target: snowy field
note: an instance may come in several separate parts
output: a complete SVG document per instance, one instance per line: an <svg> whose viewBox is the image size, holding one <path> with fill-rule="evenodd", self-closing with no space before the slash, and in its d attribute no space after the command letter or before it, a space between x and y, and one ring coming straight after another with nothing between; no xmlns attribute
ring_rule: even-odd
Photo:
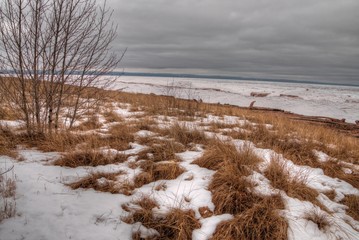
<svg viewBox="0 0 359 240"><path fill-rule="evenodd" d="M6 156L0 156L1 169L14 165L14 170L8 174L16 175L16 217L4 220L0 225L0 240L7 240L60 240L64 239L109 240L116 239L125 240L130 239L133 233L139 232L142 237L152 237L158 234L155 229L148 229L138 222L133 224L126 223L120 218L130 214L123 206L136 209L131 201L149 195L161 205L153 210L153 215L162 216L172 208L180 208L184 210L192 210L200 223L200 228L193 230L192 239L199 240L210 239L220 222L233 219L232 214L219 214L208 217L202 216L199 209L206 206L213 214L215 206L212 200L212 195L208 188L215 171L201 167L192 162L204 155L205 149L201 144L194 144L182 152L175 153L180 160L178 164L185 171L174 180L158 180L135 188L130 196L121 193L115 194L100 192L90 189L72 189L66 185L95 172L115 173L121 171L114 183L132 182L143 170L138 164L140 152L151 147L140 143L140 138L151 137L160 141L169 139L156 132L142 130L134 133L135 137L128 150L120 151L106 146L95 150L111 154L122 154L128 158L124 162L93 167L81 166L75 168L55 166L52 163L61 157L61 153L55 152L45 153L35 149L19 148L19 153L23 161L18 161ZM177 123L192 129L199 129L205 131L206 135L230 142L240 152L246 145L262 160L257 171L253 171L245 178L255 184L254 192L267 196L280 195L285 205L285 209L280 211L288 222L288 238L292 240L359 239L359 222L346 214L347 207L339 202L347 195L359 196L359 190L343 180L325 175L322 169L297 165L271 149L259 148L255 144L239 139L234 139L223 134L228 128L218 132L210 131L209 124L237 125L237 129L229 129L236 131L246 131L245 126L257 124L236 116L224 116L206 115L195 121L187 122L177 118L158 115L152 118L160 128L165 129ZM116 84L116 88L124 91L175 95L179 97L246 106L252 101L257 100L257 106L278 108L308 115L324 115L353 121L359 118L359 109L355 107L359 100L359 89L342 87L241 82L225 81L177 79L173 82L160 78L121 77ZM286 192L272 187L270 182L264 175L264 171L274 159L283 162L292 174L306 174L308 181L307 185L318 192L317 201L330 211L330 214L311 202L301 200L288 196ZM114 104L113 111L127 122L145 121L140 117L144 112L131 110L131 105ZM323 231L305 216L310 212L317 212L330 220L330 225ZM110 129L115 123L106 121L104 117L100 115L101 128L89 131L101 135L111 134ZM249 97L251 92L266 92L271 94L264 98ZM323 152L317 151L319 161L326 162L331 158ZM351 163L348 167L349 174L358 170L358 166ZM331 200L323 193L334 190L336 197ZM3 122L13 129L18 126L18 122ZM109 180L105 178L98 178L98 184L107 184ZM301 98L279 97L280 94L297 95ZM171 164L173 160L169 159L161 163ZM159 190L158 186L166 186ZM264 126L271 129L272 125Z"/></svg>
<svg viewBox="0 0 359 240"><path fill-rule="evenodd" d="M173 95L177 97L195 99L201 99L205 102L237 105L244 107L248 107L252 101L256 101L255 106L260 107L278 108L295 113L313 116L320 116L331 117L341 119L345 118L347 122L354 122L359 119L359 87L332 86L326 85L300 84L245 81L223 80L174 78L170 79L166 78L121 76L116 82L113 89L122 89L127 92L147 93L151 93L167 95ZM249 95L253 92L269 93L268 97L253 97ZM297 97L279 96L286 95L299 96ZM183 87L176 90L171 87Z"/></svg>

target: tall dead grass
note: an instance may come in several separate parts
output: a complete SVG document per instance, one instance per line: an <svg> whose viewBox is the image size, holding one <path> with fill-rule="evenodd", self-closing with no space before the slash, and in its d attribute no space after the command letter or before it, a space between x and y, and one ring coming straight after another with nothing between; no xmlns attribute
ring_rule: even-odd
<svg viewBox="0 0 359 240"><path fill-rule="evenodd" d="M156 163L152 161L148 160L141 163L140 165L143 171L135 177L134 181L135 185L137 188L149 183L160 180L170 180L175 179L179 176L184 172L184 169L176 162L160 162Z"/></svg>
<svg viewBox="0 0 359 240"><path fill-rule="evenodd" d="M139 206L132 210L129 209L130 213L129 216L121 218L123 221L130 224L137 222L139 222L147 228L156 230L158 234L151 237L148 239L192 239L192 233L194 229L198 229L201 226L198 220L196 219L195 214L192 210L183 210L176 208L170 209L166 214L156 215L152 210L160 205L148 197L145 197L140 200L133 203ZM139 231L133 235L133 239L141 239L141 235Z"/></svg>
<svg viewBox="0 0 359 240"><path fill-rule="evenodd" d="M11 130L0 126L0 155L5 155L16 158L17 155L15 151L17 142L16 136Z"/></svg>
<svg viewBox="0 0 359 240"><path fill-rule="evenodd" d="M16 210L16 203L15 198L16 188L16 184L14 175L11 175L11 173L6 173L8 174L4 174L0 175L0 223L5 219L11 218L11 217L15 216ZM8 170L0 168L0 173L4 173L2 172Z"/></svg>
<svg viewBox="0 0 359 240"><path fill-rule="evenodd" d="M64 166L74 168L81 166L93 166L93 167L101 165L105 165L123 162L127 160L127 156L125 155L120 154L114 155L105 154L95 150L87 149L88 150L80 151L76 151L64 153L61 158L57 159L53 164L59 166Z"/></svg>
<svg viewBox="0 0 359 240"><path fill-rule="evenodd" d="M213 170L219 170L222 166L227 165L232 165L237 168L241 171L245 171L250 169L254 169L262 160L257 156L254 153L249 146L244 146L239 150L231 143L218 140L212 140L208 147L207 146L203 156L191 162L200 166L206 168Z"/></svg>
<svg viewBox="0 0 359 240"><path fill-rule="evenodd" d="M359 221L359 196L355 195L346 195L342 201L340 203L344 204L349 207L348 208L346 211L348 215L349 215L357 221Z"/></svg>
<svg viewBox="0 0 359 240"><path fill-rule="evenodd" d="M280 214L279 210L284 209L284 205L280 196L276 196L266 197L256 202L252 206L241 213L234 216L234 219L220 223L217 227L212 239L214 240L231 239L254 239L269 240L276 239L281 240L288 239L288 224L284 217Z"/></svg>
<svg viewBox="0 0 359 240"><path fill-rule="evenodd" d="M140 159L144 159L151 160L155 162L168 161L172 160L177 161L178 157L177 159L176 153L182 152L185 151L185 147L181 144L173 141L174 140L157 139L141 138L143 139L139 139L140 144L144 144L148 146L148 148L142 151L138 154L138 158Z"/></svg>
<svg viewBox="0 0 359 240"><path fill-rule="evenodd" d="M317 199L318 194L319 194L316 190L311 188L307 186L307 180L305 172L295 173L291 173L285 162L280 160L276 158L272 158L271 162L267 168L264 172L265 177L269 179L271 183L274 188L282 190L286 192L289 197L296 198L302 201L308 201L319 206L324 210L327 210L324 205L321 204Z"/></svg>
<svg viewBox="0 0 359 240"><path fill-rule="evenodd" d="M175 123L170 127L162 130L162 134L174 139L177 142L181 143L186 146L192 143L199 144L204 144L208 143L208 139L203 131L200 131L194 128L195 127L190 127L183 124Z"/></svg>

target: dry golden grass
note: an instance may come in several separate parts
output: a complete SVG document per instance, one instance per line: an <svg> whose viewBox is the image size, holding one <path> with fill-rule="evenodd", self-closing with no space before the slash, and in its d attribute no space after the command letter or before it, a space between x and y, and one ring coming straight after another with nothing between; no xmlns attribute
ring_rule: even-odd
<svg viewBox="0 0 359 240"><path fill-rule="evenodd" d="M290 174L289 170L285 162L282 162L275 158L272 158L271 162L267 168L264 172L264 175L270 180L273 187L281 190L285 191L289 197L296 198L302 201L308 201L313 203L317 205L326 211L325 205L324 207L317 199L318 194L319 194L316 190L311 188L307 186L307 181L305 173Z"/></svg>
<svg viewBox="0 0 359 240"><path fill-rule="evenodd" d="M84 188L92 188L97 191L115 193L120 193L121 189L116 182L117 177L124 173L121 171L113 173L95 172L91 173L87 176L77 181L67 185L73 189Z"/></svg>
<svg viewBox="0 0 359 240"><path fill-rule="evenodd" d="M235 215L234 219L220 223L217 227L212 239L214 240L231 239L241 239L246 240L259 239L263 240L282 239L288 239L287 233L288 229L288 223L281 214L277 211L284 208L284 205L280 196L272 196L270 197L266 197L257 202L252 206L244 211L240 214Z"/></svg>
<svg viewBox="0 0 359 240"><path fill-rule="evenodd" d="M125 150L129 148L129 144L130 142L134 142L135 138L134 137L134 133L138 131L137 129L128 125L129 124L118 124L114 125L109 129L109 133L112 135L108 137L105 137L101 140L105 140L105 143L112 148L119 150Z"/></svg>
<svg viewBox="0 0 359 240"><path fill-rule="evenodd" d="M0 155L6 155L15 158L17 157L17 153L14 150L16 149L17 141L18 141L15 134L10 130L2 127L0 127Z"/></svg>
<svg viewBox="0 0 359 240"><path fill-rule="evenodd" d="M332 160L326 162L318 164L318 167L322 168L324 172L326 175L334 178L338 178L345 181L350 184L355 188L359 188L359 173L356 169L351 169L353 173L348 173L344 172L343 168L345 168L345 166L339 162Z"/></svg>
<svg viewBox="0 0 359 240"><path fill-rule="evenodd" d="M329 215L325 214L318 210L314 210L305 214L304 219L311 221L316 224L321 231L325 232L327 228L331 226L333 224L331 219Z"/></svg>
<svg viewBox="0 0 359 240"><path fill-rule="evenodd" d="M157 127L157 122L151 117L153 116L141 116L141 118L133 125L139 130L144 130L151 131L155 128Z"/></svg>
<svg viewBox="0 0 359 240"><path fill-rule="evenodd" d="M72 128L72 130L86 131L100 128L102 125L99 121L98 116L94 115L90 115L86 120L82 122L77 126Z"/></svg>
<svg viewBox="0 0 359 240"><path fill-rule="evenodd" d="M215 206L215 214L226 214L224 213L236 214L241 213L250 208L254 206L253 205L262 200L262 197L257 195L252 192L254 185L249 181L243 177L242 172L235 168L228 166L223 167L215 173L211 182L208 188L212 193L212 201Z"/></svg>
<svg viewBox="0 0 359 240"><path fill-rule="evenodd" d="M152 161L148 160L143 162L140 165L143 171L135 177L134 182L136 188L137 186L137 188L149 183L160 180L170 180L175 179L184 172L184 169L176 162L162 162L156 163Z"/></svg>
<svg viewBox="0 0 359 240"><path fill-rule="evenodd" d="M114 155L110 155L99 152L95 150L87 149L89 150L81 151L76 151L64 153L61 158L60 158L54 162L54 165L63 166L74 168L81 166L91 166L95 167L95 166L111 164L122 162L126 160L127 156L122 155L120 154Z"/></svg>
<svg viewBox="0 0 359 240"><path fill-rule="evenodd" d="M141 222L144 227L155 229L159 234L159 236L154 236L148 239L171 239L175 240L180 239L191 239L193 230L200 228L200 224L196 218L195 213L191 210L183 210L174 208L164 215L158 216L154 216L152 209L158 207L157 203L148 197L143 197L142 199L133 203L140 207L132 211L128 209L131 213L129 216L122 218L123 221L130 224L137 222ZM133 239L140 239L140 233L136 233L133 235Z"/></svg>
<svg viewBox="0 0 359 240"><path fill-rule="evenodd" d="M199 166L208 168L214 170L218 170L213 177L208 188L212 193L212 200L215 205L215 214L221 214L228 213L233 214L237 214L245 211L253 206L257 202L262 200L262 197L257 195L252 192L254 184L244 177L251 173L261 161L252 151L248 146L245 146L239 150L232 144L226 142L216 141L212 142L211 146L206 151L203 156L193 162Z"/></svg>
<svg viewBox="0 0 359 240"><path fill-rule="evenodd" d="M94 136L84 136L76 134L74 134L68 131L65 132L61 132L50 135L46 135L43 139L29 143L31 145L36 147L40 150L46 152L54 152L52 151L60 152L64 152L72 150L79 144L85 142L87 138L88 139L92 138Z"/></svg>
<svg viewBox="0 0 359 240"><path fill-rule="evenodd" d="M106 110L103 114L103 115L107 122L111 123L116 122L122 122L125 120L122 117L110 109Z"/></svg>
<svg viewBox="0 0 359 240"><path fill-rule="evenodd" d="M359 221L359 196L355 195L346 195L345 197L340 203L344 204L349 207L348 208L345 212L357 221Z"/></svg>
<svg viewBox="0 0 359 240"><path fill-rule="evenodd" d="M202 156L191 163L196 164L202 167L207 168L212 170L216 170L220 169L224 165L232 165L237 168L242 172L250 169L254 169L258 163L260 163L262 160L254 154L252 150L247 146L242 147L239 151L233 144L217 140L213 140L210 144L206 149L206 150Z"/></svg>
<svg viewBox="0 0 359 240"><path fill-rule="evenodd" d="M337 195L335 190L331 190L323 193L331 200L334 201L334 200Z"/></svg>
<svg viewBox="0 0 359 240"><path fill-rule="evenodd" d="M186 146L192 143L200 144L204 144L208 143L208 139L205 135L203 131L200 131L196 129L182 125L178 123L174 123L171 127L161 130L162 134L170 138L172 138L177 142L181 143Z"/></svg>
<svg viewBox="0 0 359 240"><path fill-rule="evenodd" d="M10 218L14 216L16 212L16 204L15 200L16 184L14 177L10 177L5 175L0 175L0 198L2 202L0 205L0 223L5 219ZM0 169L0 173L1 172L5 169Z"/></svg>
<svg viewBox="0 0 359 240"><path fill-rule="evenodd" d="M3 105L1 106L0 107L0 119L3 120L18 120L21 116L17 110L10 106Z"/></svg>
<svg viewBox="0 0 359 240"><path fill-rule="evenodd" d="M162 140L156 139L142 138L138 140L140 144L144 144L148 146L148 148L142 151L138 154L138 158L141 159L148 159L156 162L173 160L177 161L177 156L174 154L185 151L185 147L181 144L178 143L171 140Z"/></svg>

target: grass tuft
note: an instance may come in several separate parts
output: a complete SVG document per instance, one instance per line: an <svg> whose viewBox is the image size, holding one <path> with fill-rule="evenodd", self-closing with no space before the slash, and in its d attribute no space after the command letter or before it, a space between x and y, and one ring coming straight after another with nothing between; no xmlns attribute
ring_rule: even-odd
<svg viewBox="0 0 359 240"><path fill-rule="evenodd" d="M248 172L249 169L253 169L256 165L262 161L260 158L258 158L248 146L244 146L239 151L233 144L221 141L214 140L204 153L202 157L199 158L191 163L196 164L202 167L207 168L212 170L216 170L220 169L223 165L231 165L236 168L242 172Z"/></svg>
<svg viewBox="0 0 359 240"><path fill-rule="evenodd" d="M74 168L81 166L90 166L95 167L95 166L112 164L116 163L121 162L124 160L124 156L120 155L116 155L114 156L102 153L94 150L88 149L87 150L64 153L61 158L60 158L54 162L54 165L60 166L64 166Z"/></svg>
<svg viewBox="0 0 359 240"><path fill-rule="evenodd" d="M196 218L195 213L191 210L183 210L175 208L164 214L159 215L154 213L153 209L158 208L159 204L147 197L145 197L139 201L133 203L138 205L130 214L130 215L121 219L130 224L137 222L139 222L147 228L155 229L160 235L149 239L192 239L192 233L194 229L200 228L200 224ZM134 239L140 239L140 233L134 233Z"/></svg>
<svg viewBox="0 0 359 240"><path fill-rule="evenodd" d="M345 197L340 203L344 204L349 207L348 208L346 211L348 215L349 215L354 219L357 221L359 221L359 196L355 195L346 195Z"/></svg>
<svg viewBox="0 0 359 240"><path fill-rule="evenodd" d="M156 163L152 161L145 161L141 163L141 167L143 171L135 177L134 181L136 187L140 187L144 185L155 181L162 180L170 180L175 179L184 172L184 169L176 162L163 162Z"/></svg>
<svg viewBox="0 0 359 240"><path fill-rule="evenodd" d="M288 239L287 230L288 232L288 223L278 211L278 209L283 209L284 205L280 196L276 196L266 197L256 203L250 208L239 214L235 215L234 219L220 223L217 227L212 239L214 240L231 239L253 239L270 240L274 239L281 240Z"/></svg>
<svg viewBox="0 0 359 240"><path fill-rule="evenodd" d="M115 193L120 193L121 189L119 188L118 184L116 184L117 177L124 173L121 171L113 173L95 172L91 173L87 176L77 181L67 185L73 189L84 188L92 188L97 191Z"/></svg>
<svg viewBox="0 0 359 240"><path fill-rule="evenodd" d="M163 134L186 146L187 146L192 143L199 144L206 144L208 141L208 139L203 131L200 131L191 127L185 126L187 125L182 125L178 123L175 123L169 128L162 130L162 134Z"/></svg>
<svg viewBox="0 0 359 240"><path fill-rule="evenodd" d="M323 232L325 232L327 228L329 228L332 224L332 222L329 215L322 212L318 210L314 210L305 214L304 219L311 221L317 225L319 230L320 230Z"/></svg>
<svg viewBox="0 0 359 240"><path fill-rule="evenodd" d="M147 144L148 148L142 151L138 154L140 160L141 159L147 159L156 162L175 160L177 161L178 160L176 154L176 153L183 152L185 149L183 145L175 142L171 140L157 140L159 139L150 140L147 138L142 138L141 144L146 143L143 141L147 141Z"/></svg>
<svg viewBox="0 0 359 240"><path fill-rule="evenodd" d="M316 190L311 188L307 186L307 181L305 173L290 174L289 170L285 162L280 160L276 158L272 158L271 162L263 174L271 181L272 186L277 189L284 190L289 197L296 198L302 201L308 201L319 206L324 210L327 210L324 205L321 204L317 199L318 194L319 194Z"/></svg>

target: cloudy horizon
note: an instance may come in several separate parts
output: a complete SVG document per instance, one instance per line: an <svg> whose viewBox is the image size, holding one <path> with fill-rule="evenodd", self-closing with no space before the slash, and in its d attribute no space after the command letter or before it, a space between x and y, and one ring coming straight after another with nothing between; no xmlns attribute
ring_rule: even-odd
<svg viewBox="0 0 359 240"><path fill-rule="evenodd" d="M129 48L120 66L127 71L135 69L152 72L164 72L213 74L256 77L261 78L275 78L316 80L337 83L359 84L359 1L355 0L338 1L334 0L301 1L287 0L260 1L242 0L201 0L197 1L181 0L168 1L164 0L135 0L131 1L117 0L108 0L108 5L114 9L114 21L118 26L118 35L114 43L114 48L119 51Z"/></svg>

